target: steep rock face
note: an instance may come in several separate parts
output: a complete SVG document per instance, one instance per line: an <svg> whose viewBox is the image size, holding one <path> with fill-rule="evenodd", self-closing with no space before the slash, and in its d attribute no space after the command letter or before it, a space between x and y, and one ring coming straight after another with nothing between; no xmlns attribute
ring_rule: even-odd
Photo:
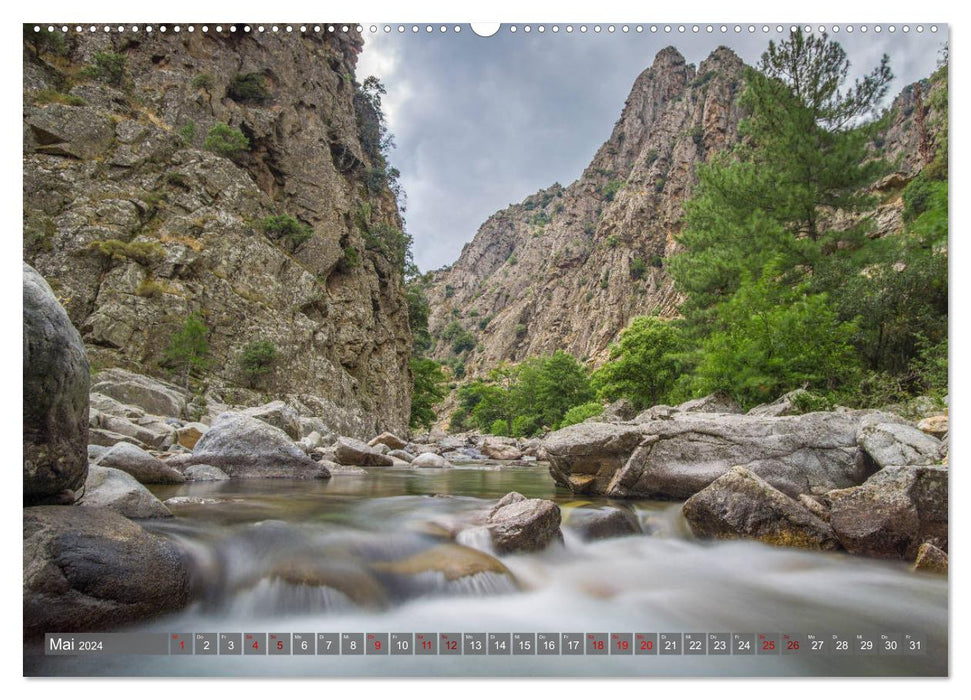
<svg viewBox="0 0 971 700"><path fill-rule="evenodd" d="M366 241L358 213L367 207L372 224L401 228L394 196L381 180L362 140L355 103L354 68L362 43L358 34L137 33L68 35L62 49L37 52L32 44L24 43L24 256L50 283L82 335L94 367L122 367L166 377L160 367L169 338L191 312L201 313L208 328L213 361L206 378L216 403L242 403L240 392L226 388L245 385L238 361L243 347L256 340L269 339L280 352L273 371L258 387L264 394L320 397L355 419L363 435L408 426L410 381L407 364L411 340L400 270ZM250 149L227 158L205 148L207 133L220 122L240 129L250 142ZM286 213L312 229L312 237L301 242L263 232L259 221ZM99 51L124 55L125 67L119 85L86 76ZM267 95L246 99L230 88L235 79L250 73L262 73Z"/></svg>
<svg viewBox="0 0 971 700"><path fill-rule="evenodd" d="M578 357L595 361L605 359L606 349L632 317L653 312L668 316L676 313L680 300L663 268L663 260L675 250L674 235L681 229L682 205L696 180L696 166L736 141L740 112L736 103L742 87L743 62L727 48L716 49L696 70L672 47L659 52L652 66L637 78L619 121L580 179L565 188L557 184L489 217L452 267L437 274L429 295L433 311L429 327L437 337L455 319L475 334L482 345L466 361L470 374L504 359L516 361L562 348ZM440 341L435 351L441 360L450 356L449 342Z"/></svg>
<svg viewBox="0 0 971 700"><path fill-rule="evenodd" d="M666 269L666 260L679 250L674 238L682 230L683 207L697 181L697 166L739 141L738 124L744 116L736 100L744 89L744 64L731 50L721 47L695 69L673 48L664 49L635 81L619 121L580 179L565 188L557 184L491 216L451 267L432 273L430 330L438 340L434 354L441 360L456 360L446 329L455 322L474 335L477 346L461 359L472 377L504 360L517 361L563 349L595 366L607 359L609 346L635 315L656 314L666 318L677 314L681 300ZM871 236L889 235L902 229L903 189L933 152L937 116L929 106L932 93L943 84L921 81L925 117L922 129L913 85L906 87L891 104L887 129L873 146L895 169L870 189L876 200ZM841 212L831 215L834 228L852 225L857 218Z"/></svg>

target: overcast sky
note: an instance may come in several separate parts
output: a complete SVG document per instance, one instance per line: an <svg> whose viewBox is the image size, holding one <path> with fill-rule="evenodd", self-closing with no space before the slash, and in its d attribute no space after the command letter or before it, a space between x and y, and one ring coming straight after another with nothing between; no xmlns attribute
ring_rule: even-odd
<svg viewBox="0 0 971 700"><path fill-rule="evenodd" d="M577 178L610 133L636 76L650 64L658 51L671 44L696 66L720 44L731 48L747 63L755 65L775 30L722 34L717 24L712 32L678 34L676 25L667 35L660 26L654 34L646 24L643 33L601 32L550 32L510 32L506 24L494 37L478 37L464 24L460 33L418 32L365 33L365 47L358 64L358 81L371 74L380 78L387 90L383 106L397 145L390 162L401 171L401 182L407 194L406 228L414 238L415 260L423 271L451 264L489 215L557 181L566 186ZM887 52L895 78L888 99L904 86L933 72L946 37L944 32L876 33L834 33L847 52L854 71L867 72L878 64L881 55Z"/></svg>

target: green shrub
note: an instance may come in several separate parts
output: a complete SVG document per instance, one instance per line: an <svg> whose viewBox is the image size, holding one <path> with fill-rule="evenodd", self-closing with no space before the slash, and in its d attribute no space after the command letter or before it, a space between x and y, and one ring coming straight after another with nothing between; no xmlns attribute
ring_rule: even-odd
<svg viewBox="0 0 971 700"><path fill-rule="evenodd" d="M173 171L166 174L165 178L167 183L182 188L188 188L189 185L188 178L183 172Z"/></svg>
<svg viewBox="0 0 971 700"><path fill-rule="evenodd" d="M70 106L83 106L87 103L78 96L62 93L52 89L47 89L36 92L33 98L34 104L38 105L53 104L60 104Z"/></svg>
<svg viewBox="0 0 971 700"><path fill-rule="evenodd" d="M354 246L345 246L342 250L342 257L338 263L338 267L340 270L345 272L360 266L361 262L360 254Z"/></svg>
<svg viewBox="0 0 971 700"><path fill-rule="evenodd" d="M203 89L210 90L214 84L213 77L207 73L203 73L194 77L190 84L193 89Z"/></svg>
<svg viewBox="0 0 971 700"><path fill-rule="evenodd" d="M122 261L130 260L147 267L149 267L162 261L165 256L165 251L158 243L138 241L127 242L116 239L89 242L88 249L113 260Z"/></svg>
<svg viewBox="0 0 971 700"><path fill-rule="evenodd" d="M632 279L639 280L645 276L647 268L646 262L641 257L637 257L631 262L630 269L630 275Z"/></svg>
<svg viewBox="0 0 971 700"><path fill-rule="evenodd" d="M239 365L243 373L252 386L255 383L271 371L278 354L275 346L271 341L264 339L249 343L244 347L239 359Z"/></svg>
<svg viewBox="0 0 971 700"><path fill-rule="evenodd" d="M127 61L126 56L110 51L98 51L93 55L91 63L79 72L82 77L94 79L115 86L121 86L124 81L124 77Z"/></svg>
<svg viewBox="0 0 971 700"><path fill-rule="evenodd" d="M619 239L617 235L612 234L606 239L605 243L608 248L612 249L616 248L619 243Z"/></svg>
<svg viewBox="0 0 971 700"><path fill-rule="evenodd" d="M572 407L564 414L563 418L558 427L561 428L580 423L589 418L601 415L604 409L603 405L598 402L589 402Z"/></svg>
<svg viewBox="0 0 971 700"><path fill-rule="evenodd" d="M204 148L224 157L233 158L246 151L250 148L250 141L241 130L223 123L216 123L207 133L204 143Z"/></svg>
<svg viewBox="0 0 971 700"><path fill-rule="evenodd" d="M613 201L616 195L626 184L626 182L622 180L615 180L607 183L603 188L602 193L606 201Z"/></svg>
<svg viewBox="0 0 971 700"><path fill-rule="evenodd" d="M455 290L454 286L446 284L445 289L445 298L450 298L455 295Z"/></svg>
<svg viewBox="0 0 971 700"><path fill-rule="evenodd" d="M522 323L518 323L515 328L515 334L517 339L523 339L527 333L528 329L526 325Z"/></svg>
<svg viewBox="0 0 971 700"><path fill-rule="evenodd" d="M692 140L696 145L700 145L702 141L704 134L703 126L700 124L696 124L690 131L690 136Z"/></svg>
<svg viewBox="0 0 971 700"><path fill-rule="evenodd" d="M270 216L260 220L257 224L263 233L273 240L285 243L291 251L295 250L313 236L313 228L288 214L280 215Z"/></svg>
<svg viewBox="0 0 971 700"><path fill-rule="evenodd" d="M196 127L195 123L190 121L179 129L180 136L186 145L190 145L194 142L196 135Z"/></svg>
<svg viewBox="0 0 971 700"><path fill-rule="evenodd" d="M261 72L236 75L227 87L227 95L238 102L246 102L261 103L266 101L272 96L266 87L266 77Z"/></svg>
<svg viewBox="0 0 971 700"><path fill-rule="evenodd" d="M503 436L508 436L510 432L507 421L500 419L496 419L489 425L488 433L492 435Z"/></svg>
<svg viewBox="0 0 971 700"><path fill-rule="evenodd" d="M832 410L833 404L829 397L814 392L804 391L800 391L795 394L792 399L792 403L799 412L806 413L825 411Z"/></svg>
<svg viewBox="0 0 971 700"><path fill-rule="evenodd" d="M442 332L441 338L448 343L449 343L454 354L458 354L474 348L476 344L475 337L468 331L457 321L451 321Z"/></svg>
<svg viewBox="0 0 971 700"><path fill-rule="evenodd" d="M646 166L649 167L656 161L659 156L657 149L650 149L645 155L644 161Z"/></svg>

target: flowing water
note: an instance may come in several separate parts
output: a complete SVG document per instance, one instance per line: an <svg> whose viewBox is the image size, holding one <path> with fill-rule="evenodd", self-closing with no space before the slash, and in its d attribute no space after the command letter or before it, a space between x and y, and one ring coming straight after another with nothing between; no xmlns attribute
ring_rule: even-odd
<svg viewBox="0 0 971 700"><path fill-rule="evenodd" d="M569 526L575 509L605 507L607 499L581 500L554 485L544 466L514 467L478 463L449 470L369 469L366 477L335 477L328 481L238 480L152 488L161 499L168 499L176 518L142 524L179 542L191 555L197 600L188 609L124 631L194 632L709 632L855 634L908 633L925 636L927 653L917 656L283 656L268 657L192 656L119 657L94 659L31 657L24 670L37 674L118 675L520 676L529 675L621 676L738 675L947 675L947 580L941 577L912 573L904 563L768 547L754 542L699 542L689 535L677 504L643 501L613 504L633 508L646 534L584 543ZM558 501L564 513L564 541L541 553L491 557L483 530L467 529L451 544L445 534L510 491Z"/></svg>

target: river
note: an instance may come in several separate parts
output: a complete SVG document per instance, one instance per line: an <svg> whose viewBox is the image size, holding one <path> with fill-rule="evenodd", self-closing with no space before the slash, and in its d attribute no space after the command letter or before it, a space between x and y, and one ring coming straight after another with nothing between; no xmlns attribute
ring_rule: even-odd
<svg viewBox="0 0 971 700"><path fill-rule="evenodd" d="M190 633L203 632L494 632L513 633L720 632L865 635L908 632L925 638L926 653L920 655L618 656L129 656L90 658L27 656L24 672L37 675L260 676L640 676L723 675L742 676L947 675L948 588L946 578L911 572L905 563L870 560L841 554L788 550L745 541L701 542L691 537L674 502L633 501L622 504L634 509L647 534L584 543L569 526L574 509L607 506L607 499L581 499L555 486L543 464L520 467L478 463L449 470L372 468L366 477L343 476L324 481L238 480L151 487L157 497L185 499L171 505L175 518L142 522L146 528L179 540L192 557L198 600L184 611L123 630ZM460 577L395 562L430 562L464 552L443 541L442 530L511 491L557 501L564 512L564 541L541 553L501 556L508 573L470 557L481 573ZM465 534L459 542L487 550L489 543Z"/></svg>

